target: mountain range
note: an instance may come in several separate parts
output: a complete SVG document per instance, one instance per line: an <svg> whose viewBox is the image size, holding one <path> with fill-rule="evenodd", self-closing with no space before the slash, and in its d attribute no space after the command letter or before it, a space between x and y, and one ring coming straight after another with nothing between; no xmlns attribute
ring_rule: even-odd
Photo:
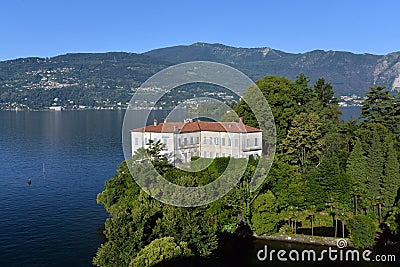
<svg viewBox="0 0 400 267"><path fill-rule="evenodd" d="M127 102L136 88L143 82L152 75L166 67L179 63L198 60L219 62L239 69L252 79L257 80L267 75L278 75L293 79L301 72L310 77L312 82L321 77L332 84L337 96L354 95L363 96L370 86L379 85L384 85L393 90L400 89L400 52L394 52L386 55L356 54L348 52L316 50L304 53L289 53L267 47L257 48L237 48L220 44L194 43L195 44L169 47L152 50L141 54L121 52L97 53L75 53L46 58L31 57L4 61L0 61L0 106L21 105L36 107L47 106L58 103L64 105L73 104L95 106Z"/></svg>

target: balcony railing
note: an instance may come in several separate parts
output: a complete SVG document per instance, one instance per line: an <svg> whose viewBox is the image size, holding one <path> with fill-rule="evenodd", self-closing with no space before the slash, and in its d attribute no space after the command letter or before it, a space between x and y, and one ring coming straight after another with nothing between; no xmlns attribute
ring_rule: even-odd
<svg viewBox="0 0 400 267"><path fill-rule="evenodd" d="M245 146L243 147L243 151L247 152L248 151L253 151L260 150L262 149L261 145L256 145L258 146Z"/></svg>

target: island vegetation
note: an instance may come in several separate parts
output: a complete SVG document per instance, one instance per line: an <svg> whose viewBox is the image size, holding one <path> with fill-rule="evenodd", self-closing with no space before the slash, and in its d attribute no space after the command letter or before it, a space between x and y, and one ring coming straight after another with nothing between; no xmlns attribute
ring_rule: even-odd
<svg viewBox="0 0 400 267"><path fill-rule="evenodd" d="M114 176L107 181L103 192L98 195L97 201L102 204L110 214L105 224L106 242L101 245L93 261L96 266L152 266L160 263L211 257L215 254L224 233L234 233L244 226L257 235L272 235L277 233L292 235L326 236L348 238L356 248L372 247L378 238L398 240L400 233L400 212L399 201L400 175L399 171L400 141L400 94L393 94L382 86L371 87L362 104L362 114L360 120L346 121L339 120L340 110L331 85L321 78L311 85L308 77L301 73L294 81L279 76L267 76L256 82L267 100L274 116L277 133L276 154L269 173L261 167L261 175L265 176L264 184L255 192L249 191L249 183L258 163L262 167L271 158L249 158L246 170L237 186L221 199L204 206L187 208L164 204L151 197L137 185L128 168L128 164L135 164L137 157L147 151L139 151L132 160L122 162ZM174 168L162 157L158 156L162 145L158 143L152 143L148 151L158 172L171 182L184 186L194 186L205 185L218 178L228 165L229 158L216 158L208 168L200 172L192 173ZM258 127L255 117L243 99L235 105L235 110L247 125ZM244 92L244 99L252 99L251 90ZM194 158L193 165L202 160Z"/></svg>

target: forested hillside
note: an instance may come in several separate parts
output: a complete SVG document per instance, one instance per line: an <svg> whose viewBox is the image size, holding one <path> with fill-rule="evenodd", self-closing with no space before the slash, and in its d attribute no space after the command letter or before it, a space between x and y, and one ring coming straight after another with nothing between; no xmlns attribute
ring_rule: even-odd
<svg viewBox="0 0 400 267"><path fill-rule="evenodd" d="M367 91L369 87L376 85L383 85L390 89L400 88L400 53L392 53L387 55L355 54L349 52L316 50L300 54L288 53L266 47L262 48L237 48L218 44L197 43L187 46L179 46L157 49L141 54L120 52L100 53L83 53L69 54L48 58L24 58L0 62L0 109L18 107L23 108L40 109L53 105L60 105L69 108L82 106L101 107L125 107L137 87L149 77L168 66L184 62L198 60L205 60L223 63L239 69L252 79L257 80L267 75L277 75L294 79L299 73L303 73L310 77L311 82L315 82L318 78L323 77L333 86L336 96L350 96L354 94L361 98ZM187 97L200 96L213 92L213 88L194 87L184 96L177 93L174 97L175 103ZM165 106L174 106L170 100Z"/></svg>

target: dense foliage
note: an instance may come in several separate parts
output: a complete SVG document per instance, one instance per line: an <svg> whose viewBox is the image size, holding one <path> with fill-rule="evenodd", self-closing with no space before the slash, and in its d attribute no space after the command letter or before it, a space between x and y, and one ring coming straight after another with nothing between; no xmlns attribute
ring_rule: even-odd
<svg viewBox="0 0 400 267"><path fill-rule="evenodd" d="M392 239L399 235L399 193L400 185L398 124L391 119L400 116L400 96L387 93L381 88L371 88L363 104L362 121L339 121L340 112L330 84L321 79L311 86L307 77L301 73L295 81L273 76L261 79L257 84L268 101L274 115L278 134L277 152L270 173L261 172L265 179L263 185L255 192L249 192L249 183L257 164L268 164L267 158L249 159L246 171L235 188L222 198L208 205L192 208L175 207L157 202L136 185L135 178L140 177L141 173L129 174L128 162L123 162L118 169L118 173L107 182L104 190L98 197L98 202L103 204L111 216L107 219L105 232L107 240L97 252L94 263L100 266L129 266L133 260L146 264L161 259L154 256L155 246L152 240L158 240L161 248L157 251L170 257L181 256L207 257L214 254L218 246L218 235L223 232L236 232L238 225L246 225L258 235L280 233L290 234L302 233L338 237L349 237L355 246L360 248L373 245L375 233L387 234L387 228ZM162 146L158 143L152 143L148 151L155 167L170 182L185 186L205 185L217 179L227 166L228 158L215 158L206 170L193 173L173 168L158 153ZM257 122L243 99L237 104L236 111L243 118L245 123L256 126ZM203 165L205 159L197 158L191 164ZM266 146L270 140L263 140Z"/></svg>
<svg viewBox="0 0 400 267"><path fill-rule="evenodd" d="M178 257L188 257L193 255L191 251L188 247L186 242L181 242L177 243L174 238L170 237L163 237L165 238L154 239L150 244L143 248L131 262L129 266L136 267L147 267L155 265Z"/></svg>
<svg viewBox="0 0 400 267"><path fill-rule="evenodd" d="M377 227L377 223L375 219L368 216L356 215L350 219L349 223L349 227L350 237L353 243L356 248L363 248L368 247L373 245L375 241L374 238L375 232Z"/></svg>

